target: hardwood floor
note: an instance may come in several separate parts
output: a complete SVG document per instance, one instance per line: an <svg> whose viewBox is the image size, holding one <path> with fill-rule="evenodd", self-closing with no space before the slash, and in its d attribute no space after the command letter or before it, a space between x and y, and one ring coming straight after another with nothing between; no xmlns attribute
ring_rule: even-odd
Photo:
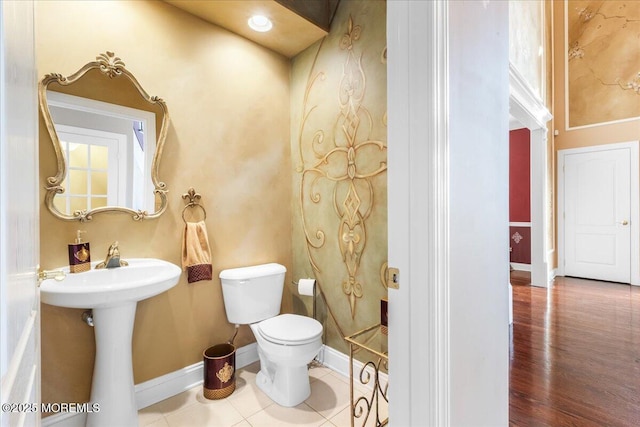
<svg viewBox="0 0 640 427"><path fill-rule="evenodd" d="M513 297L514 322L511 331L510 366L510 426L640 426L640 287L572 278L557 278L551 290L513 284Z"/></svg>
<svg viewBox="0 0 640 427"><path fill-rule="evenodd" d="M512 270L510 273L510 283L513 285L527 285L531 283L531 273L527 271Z"/></svg>

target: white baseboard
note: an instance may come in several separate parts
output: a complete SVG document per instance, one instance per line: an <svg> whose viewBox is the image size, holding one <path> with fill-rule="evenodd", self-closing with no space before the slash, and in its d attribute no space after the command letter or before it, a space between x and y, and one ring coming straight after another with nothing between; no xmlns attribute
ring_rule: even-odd
<svg viewBox="0 0 640 427"><path fill-rule="evenodd" d="M203 375L204 363L202 361L170 373L136 385L135 391L138 410L144 408L197 386L203 383ZM86 422L86 414L78 413L60 413L42 419L42 426L69 427L83 427ZM253 343L236 350L236 370L258 361L257 344Z"/></svg>
<svg viewBox="0 0 640 427"><path fill-rule="evenodd" d="M510 264L513 268L515 270L522 271L526 271L531 272L531 264L527 264L521 263L510 262Z"/></svg>
<svg viewBox="0 0 640 427"><path fill-rule="evenodd" d="M202 361L170 373L139 384L135 386L137 406L139 410L202 384L204 376L203 377L204 362ZM240 369L258 360L257 347L257 343L253 343L236 350L236 369Z"/></svg>
<svg viewBox="0 0 640 427"><path fill-rule="evenodd" d="M138 409L144 408L197 386L203 383L203 373L204 365L202 361L173 372L136 385L135 390ZM325 366L347 378L349 377L349 356L339 351L325 345L321 350L317 359ZM62 413L43 418L41 426L46 427L52 426L59 427L83 427L86 422L86 414L80 413ZM236 369L240 369L259 360L256 342L240 348L236 352ZM354 372L359 372L364 368L364 363L354 359ZM381 372L378 377L382 384L388 384L388 375ZM373 376L373 369L367 367L367 371ZM372 387L374 383L370 382L371 383L359 386Z"/></svg>
<svg viewBox="0 0 640 427"><path fill-rule="evenodd" d="M339 351L325 345L322 351L322 357L321 361L323 365L337 373L349 378L349 356ZM365 364L358 360L354 360L354 368L353 366L354 374L359 373L363 368ZM380 383L384 385L388 383L388 375L380 371L379 376ZM373 388L373 383L372 381L367 384L356 384L369 388ZM369 366L366 370L371 376L373 379L373 369Z"/></svg>
<svg viewBox="0 0 640 427"><path fill-rule="evenodd" d="M337 373L347 377L349 376L349 357L345 354L323 344L323 347L319 355L319 359L322 364L326 367L332 370Z"/></svg>

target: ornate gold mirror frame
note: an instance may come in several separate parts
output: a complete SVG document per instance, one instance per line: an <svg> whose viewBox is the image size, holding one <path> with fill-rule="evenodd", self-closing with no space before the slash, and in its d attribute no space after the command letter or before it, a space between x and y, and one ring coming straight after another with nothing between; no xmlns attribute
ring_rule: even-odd
<svg viewBox="0 0 640 427"><path fill-rule="evenodd" d="M169 116L166 104L162 99L156 96L150 96L141 86L133 74L125 68L124 62L112 52L106 52L96 57L96 61L90 62L85 65L77 72L67 77L57 74L46 74L39 84L39 104L47 129L52 141L57 161L57 174L47 178L45 202L47 207L54 216L62 220L83 222L91 220L94 214L105 212L122 212L131 214L135 221L151 218L157 218L167 209L166 184L158 179L158 169L169 125ZM64 193L65 189L62 185L66 175L67 165L64 152L61 145L49 107L47 99L47 90L52 83L56 83L61 86L70 86L77 82L91 70L99 70L102 76L109 79L125 78L134 86L145 101L153 106L157 106L162 115L160 131L158 135L150 169L151 178L155 200L155 211L139 210L118 206L106 206L84 210L75 210L70 214L62 212L54 205L54 195Z"/></svg>

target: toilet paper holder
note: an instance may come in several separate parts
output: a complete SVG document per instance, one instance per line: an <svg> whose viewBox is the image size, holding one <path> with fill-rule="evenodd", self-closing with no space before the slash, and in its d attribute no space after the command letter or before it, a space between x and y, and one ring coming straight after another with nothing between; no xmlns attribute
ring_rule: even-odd
<svg viewBox="0 0 640 427"><path fill-rule="evenodd" d="M298 293L301 295L308 295L309 286L311 286L311 295L313 299L313 319L317 320L316 317L316 289L317 283L316 279L301 279L298 281L291 281L298 289Z"/></svg>

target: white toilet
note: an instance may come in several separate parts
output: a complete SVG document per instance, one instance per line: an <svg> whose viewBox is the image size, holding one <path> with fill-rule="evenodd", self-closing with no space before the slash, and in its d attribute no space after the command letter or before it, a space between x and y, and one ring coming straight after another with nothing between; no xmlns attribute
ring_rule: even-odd
<svg viewBox="0 0 640 427"><path fill-rule="evenodd" d="M317 320L303 316L291 314L280 314L286 267L275 263L267 264L224 270L220 273L224 302L228 321L235 324L249 324L256 339L261 367L256 379L258 387L279 405L287 407L297 406L311 395L307 366L321 349L323 327Z"/></svg>

